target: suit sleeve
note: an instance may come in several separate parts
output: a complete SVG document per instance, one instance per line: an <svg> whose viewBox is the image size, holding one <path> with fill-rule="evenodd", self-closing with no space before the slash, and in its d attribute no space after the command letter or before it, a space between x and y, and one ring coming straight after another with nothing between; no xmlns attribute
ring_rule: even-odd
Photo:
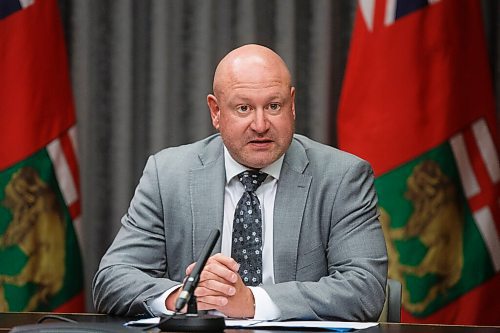
<svg viewBox="0 0 500 333"><path fill-rule="evenodd" d="M387 273L387 256L384 238L378 218L377 201L372 170L368 163L358 160L345 171L337 189L333 192L326 192L335 197L331 209L328 240L325 249L327 265L326 270L327 274L316 281L292 281L263 286L281 311L281 320L294 319L320 320L377 321L383 306Z"/></svg>
<svg viewBox="0 0 500 333"><path fill-rule="evenodd" d="M114 241L102 259L98 270L93 281L93 295L94 305L97 311L122 316L130 316L145 312L143 301L160 296L165 291L179 283L166 278L167 263L162 204L159 190L157 168L154 157L150 157L148 161L127 213L121 220L121 227Z"/></svg>

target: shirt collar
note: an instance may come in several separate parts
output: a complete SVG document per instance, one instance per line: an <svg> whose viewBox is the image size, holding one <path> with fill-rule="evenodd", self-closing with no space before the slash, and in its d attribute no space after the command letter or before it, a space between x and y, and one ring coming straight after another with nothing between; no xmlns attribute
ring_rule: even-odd
<svg viewBox="0 0 500 333"><path fill-rule="evenodd" d="M233 177L246 170L249 170L249 168L242 165L235 161L224 144L224 160L226 176L226 185L230 182ZM279 178L284 158L284 153L279 159L267 166L261 169L261 171L266 173L271 176L278 181Z"/></svg>

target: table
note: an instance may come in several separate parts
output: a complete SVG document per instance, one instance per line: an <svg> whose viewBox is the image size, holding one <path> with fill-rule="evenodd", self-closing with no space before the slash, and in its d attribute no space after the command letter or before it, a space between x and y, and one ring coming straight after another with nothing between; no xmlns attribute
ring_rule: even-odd
<svg viewBox="0 0 500 333"><path fill-rule="evenodd" d="M358 331L364 333L500 333L500 327L469 326L434 325L414 324L381 323L378 326ZM21 325L34 324L42 317L46 315L54 315L54 313L32 312L0 312L0 333L7 332L13 327ZM129 320L127 318L123 318L100 314L81 313L75 314L56 314L58 315L81 322L110 322L123 323ZM318 330L313 331L297 330L260 330L238 329L226 329L224 333L250 333L291 332L318 332Z"/></svg>

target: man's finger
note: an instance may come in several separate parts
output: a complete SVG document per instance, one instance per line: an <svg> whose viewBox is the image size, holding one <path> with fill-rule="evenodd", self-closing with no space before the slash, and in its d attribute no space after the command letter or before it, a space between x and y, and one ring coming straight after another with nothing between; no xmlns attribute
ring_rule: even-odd
<svg viewBox="0 0 500 333"><path fill-rule="evenodd" d="M197 304L198 310L210 310L217 309L221 307L223 307L228 304L228 300L226 297L220 296L204 296L197 298Z"/></svg>
<svg viewBox="0 0 500 333"><path fill-rule="evenodd" d="M216 261L212 261L211 263L207 263L202 273L209 273L213 274L219 278L224 280L230 283L234 283L237 281L238 275L234 271L230 270L225 266Z"/></svg>
<svg viewBox="0 0 500 333"><path fill-rule="evenodd" d="M237 281L239 275L231 270L229 270L226 266L222 265L216 261L212 261L211 263L207 264L203 270L200 275L200 281L211 279L219 280L222 282L226 282L232 284ZM188 276L192 270L189 265L187 270L185 271Z"/></svg>
<svg viewBox="0 0 500 333"><path fill-rule="evenodd" d="M225 256L219 253L218 253L208 259L206 264L205 267L209 265L218 264L223 266L227 269L237 273L240 265L236 262L233 258ZM191 263L186 269L186 275L189 275L192 271L193 270L196 263Z"/></svg>
<svg viewBox="0 0 500 333"><path fill-rule="evenodd" d="M234 286L230 285L214 280L207 280L199 283L198 287L195 291L196 296L219 295L232 296L236 293L236 289Z"/></svg>
<svg viewBox="0 0 500 333"><path fill-rule="evenodd" d="M216 261L222 264L234 272L238 271L240 265L231 257L226 256L220 253L217 253L208 260Z"/></svg>

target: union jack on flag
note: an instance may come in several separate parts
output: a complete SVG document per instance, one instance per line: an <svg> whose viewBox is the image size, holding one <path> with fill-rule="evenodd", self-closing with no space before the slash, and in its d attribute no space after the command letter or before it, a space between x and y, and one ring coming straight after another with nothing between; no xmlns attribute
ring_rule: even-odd
<svg viewBox="0 0 500 333"><path fill-rule="evenodd" d="M422 9L429 5L439 2L441 0L386 0L385 4L384 19L384 25L391 25L397 20L420 9ZM359 8L368 27L372 31L374 22L375 7L376 1L374 0L359 0Z"/></svg>
<svg viewBox="0 0 500 333"><path fill-rule="evenodd" d="M4 0L0 1L0 19L2 19L20 10L32 5L33 4L35 0Z"/></svg>

